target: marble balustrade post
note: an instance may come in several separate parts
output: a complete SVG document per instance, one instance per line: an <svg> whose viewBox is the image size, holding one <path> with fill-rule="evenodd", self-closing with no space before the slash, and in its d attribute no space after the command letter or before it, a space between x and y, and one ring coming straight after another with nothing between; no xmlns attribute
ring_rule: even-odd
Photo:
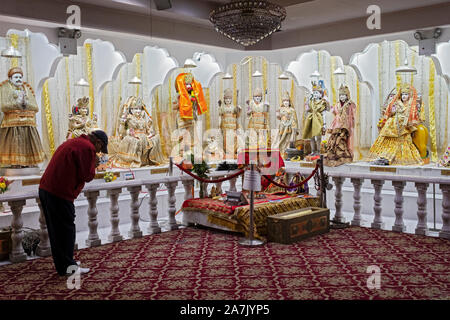
<svg viewBox="0 0 450 320"><path fill-rule="evenodd" d="M161 228L157 220L158 214L158 202L156 194L159 187L160 187L160 183L153 183L155 184L150 184L146 185L146 187L148 191L150 196L149 199L149 207L150 223L147 230L150 234L154 234L161 233Z"/></svg>
<svg viewBox="0 0 450 320"><path fill-rule="evenodd" d="M130 238L139 238L143 235L141 229L140 231L139 222L140 217L139 210L139 195L141 190L141 186L131 186L133 187L129 187L126 189L130 192L131 200L130 205L130 209L131 227L128 234Z"/></svg>
<svg viewBox="0 0 450 320"><path fill-rule="evenodd" d="M10 261L14 263L26 261L27 260L27 256L23 249L22 242L24 235L23 228L23 222L21 214L24 207L26 203L26 200L19 200L15 201L11 201L7 203L10 207L13 215L11 224L12 230L11 238L12 242L12 247L11 252L9 256Z"/></svg>
<svg viewBox="0 0 450 320"><path fill-rule="evenodd" d="M42 205L39 198L35 198L38 205L40 211L39 218L40 227L39 234L40 239L36 252L36 254L42 257L50 256L51 254L51 249L49 240L48 231L46 224L45 216L42 207Z"/></svg>
<svg viewBox="0 0 450 320"><path fill-rule="evenodd" d="M422 183L416 182L415 185L416 188L418 193L417 203L418 207L417 215L418 219L417 225L415 229L415 234L422 235L428 235L427 216L427 201L426 194L429 184L427 183Z"/></svg>
<svg viewBox="0 0 450 320"><path fill-rule="evenodd" d="M336 207L335 215L333 220L335 221L344 223L345 222L345 218L342 213L342 204L343 206L342 197L342 186L345 180L345 177L334 177L332 178L334 182L336 187L335 196L335 209Z"/></svg>
<svg viewBox="0 0 450 320"><path fill-rule="evenodd" d="M354 210L354 214L353 218L351 222L351 225L356 226L361 226L362 224L361 209L361 188L364 180L359 178L353 178L352 177L351 182L353 184L354 190L353 196L354 202L353 208Z"/></svg>
<svg viewBox="0 0 450 320"><path fill-rule="evenodd" d="M440 187L442 194L443 199L442 200L442 217L443 225L441 230L439 233L439 237L447 239L450 239L450 184L441 184Z"/></svg>
<svg viewBox="0 0 450 320"><path fill-rule="evenodd" d="M374 219L372 223L371 222L371 227L375 229L383 229L384 225L381 214L382 210L381 203L382 199L381 195L382 187L384 183L384 180L376 180L372 179L371 182L375 190L373 200L374 198Z"/></svg>
<svg viewBox="0 0 450 320"><path fill-rule="evenodd" d="M404 197L403 196L403 191L406 184L406 182L402 181L392 181L392 184L395 190L395 196L394 200L395 204L394 212L396 217L395 220L394 224L392 227L392 231L401 232L407 231L406 230L406 226L404 225L403 216L404 211L403 208Z"/></svg>
<svg viewBox="0 0 450 320"><path fill-rule="evenodd" d="M88 203L88 212L87 210L89 220L88 221L89 233L88 238L85 242L87 247L95 247L101 245L101 240L99 237L97 229L98 229L98 222L97 218L98 212L96 205L100 192L98 191L88 191L83 193L87 199Z"/></svg>
<svg viewBox="0 0 450 320"><path fill-rule="evenodd" d="M119 226L118 228L119 224L120 221L118 212L119 212L118 198L120 193L122 192L122 188L116 188L118 189L113 189L107 190L107 194L109 197L111 202L110 209L110 213L111 231L107 239L111 242L115 242L123 240L123 236L120 233Z"/></svg>
<svg viewBox="0 0 450 320"><path fill-rule="evenodd" d="M169 216L168 228L170 231L174 230L178 230L179 227L177 223L175 218L176 208L176 203L175 190L178 184L178 181L167 181L169 182L165 182L166 188L167 186L169 196L168 201L169 206L168 210Z"/></svg>

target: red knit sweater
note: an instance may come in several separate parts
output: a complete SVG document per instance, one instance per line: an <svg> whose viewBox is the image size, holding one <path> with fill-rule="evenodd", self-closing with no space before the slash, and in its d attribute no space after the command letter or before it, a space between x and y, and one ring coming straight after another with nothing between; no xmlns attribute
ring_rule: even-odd
<svg viewBox="0 0 450 320"><path fill-rule="evenodd" d="M85 183L92 181L95 175L96 154L94 146L86 135L82 135L78 138L70 139L59 146L51 159L41 179L39 188L59 197L72 202L76 199L83 188Z"/></svg>

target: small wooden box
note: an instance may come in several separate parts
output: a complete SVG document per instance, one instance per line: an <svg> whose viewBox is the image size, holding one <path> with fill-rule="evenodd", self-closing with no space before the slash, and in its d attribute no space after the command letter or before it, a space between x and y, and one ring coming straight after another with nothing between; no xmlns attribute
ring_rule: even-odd
<svg viewBox="0 0 450 320"><path fill-rule="evenodd" d="M328 208L308 207L293 211L286 212L270 216L267 217L267 221L268 241L285 244L289 244L317 235L329 232L330 226L330 212Z"/></svg>

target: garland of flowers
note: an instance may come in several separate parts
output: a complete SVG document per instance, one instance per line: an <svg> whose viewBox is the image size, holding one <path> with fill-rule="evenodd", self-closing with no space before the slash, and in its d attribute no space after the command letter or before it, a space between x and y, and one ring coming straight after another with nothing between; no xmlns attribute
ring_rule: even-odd
<svg viewBox="0 0 450 320"><path fill-rule="evenodd" d="M0 194L1 194L5 193L8 189L8 187L12 182L10 181L4 177L0 177Z"/></svg>

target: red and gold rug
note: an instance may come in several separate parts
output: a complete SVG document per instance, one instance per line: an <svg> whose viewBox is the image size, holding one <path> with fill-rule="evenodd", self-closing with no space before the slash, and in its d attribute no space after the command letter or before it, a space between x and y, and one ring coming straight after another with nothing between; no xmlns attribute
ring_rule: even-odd
<svg viewBox="0 0 450 320"><path fill-rule="evenodd" d="M91 272L81 276L81 288L69 290L66 284L66 278L57 276L50 257L0 267L0 300L21 299L127 299L178 300L191 299L198 300L213 299L228 300L341 299L450 299L450 244L449 240L353 227L346 229L332 230L328 233L291 245L271 243L252 248L239 246L237 235L204 229L189 228L77 251L76 258L82 261L83 265L91 268ZM370 289L367 285L369 266L378 266L380 270L380 289Z"/></svg>

